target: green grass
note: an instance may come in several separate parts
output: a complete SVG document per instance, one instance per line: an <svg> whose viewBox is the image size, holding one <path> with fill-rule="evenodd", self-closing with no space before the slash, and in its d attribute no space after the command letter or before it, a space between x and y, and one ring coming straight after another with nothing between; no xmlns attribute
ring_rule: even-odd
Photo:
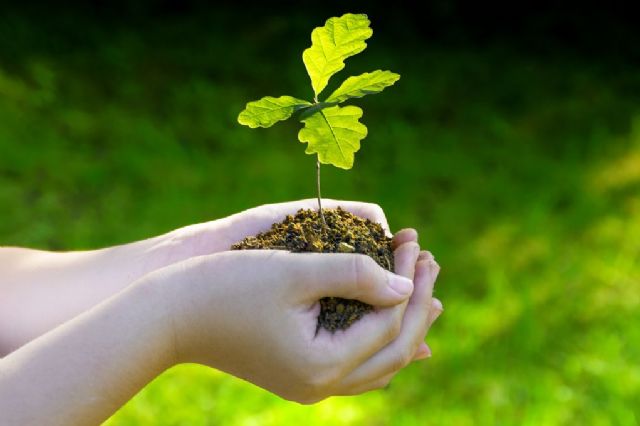
<svg viewBox="0 0 640 426"><path fill-rule="evenodd" d="M635 66L578 58L567 52L533 56L508 45L471 49L411 44L398 48L374 37L369 49L349 63L352 73L370 70L370 64L399 71L403 79L384 96L361 100L369 132L351 172L323 167L323 192L326 197L375 201L384 207L393 228L417 227L422 245L433 251L443 269L436 290L446 309L428 338L435 356L402 371L388 389L352 398L334 398L309 408L289 403L230 376L198 366L179 366L162 375L112 417L106 424L227 425L392 425L559 424L636 425L640 420L640 72ZM268 130L248 130L235 122L246 101L268 94L310 95L299 53L308 45L307 31L326 17L314 17L303 23L274 18L251 22L234 34L194 17L171 20L155 27L102 29L89 25L79 45L51 31L19 16L5 17L3 29L15 36L0 43L0 218L0 244L57 249L84 249L137 240L191 223L217 218L255 205L314 196L314 160L296 140L297 123L285 123ZM265 49L286 40L284 49Z"/></svg>

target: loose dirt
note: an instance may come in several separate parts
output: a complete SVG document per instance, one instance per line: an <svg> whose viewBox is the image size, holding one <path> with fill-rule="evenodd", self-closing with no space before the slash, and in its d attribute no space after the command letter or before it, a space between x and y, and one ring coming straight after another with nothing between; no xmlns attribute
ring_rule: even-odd
<svg viewBox="0 0 640 426"><path fill-rule="evenodd" d="M387 237L381 225L354 215L338 207L337 209L322 209L327 227L323 225L318 212L311 210L300 210L294 215L288 215L283 222L273 224L270 230L257 235L248 237L232 246L232 250L263 249L276 249L294 252L359 253L371 256L380 266L391 271L395 270L391 238ZM318 320L318 331L321 326L331 332L342 329L346 329L353 323L372 310L372 306L359 301L332 297L327 297L319 300L321 308ZM326 273L331 274L330 269Z"/></svg>

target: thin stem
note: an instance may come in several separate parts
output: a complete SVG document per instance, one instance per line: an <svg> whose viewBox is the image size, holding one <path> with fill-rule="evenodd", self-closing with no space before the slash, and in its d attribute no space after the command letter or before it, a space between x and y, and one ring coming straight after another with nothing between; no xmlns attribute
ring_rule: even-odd
<svg viewBox="0 0 640 426"><path fill-rule="evenodd" d="M326 229L327 226L322 209L321 199L321 195L320 174L320 162L318 158L316 164L317 165L316 170L317 168L317 190L319 213L323 224Z"/></svg>
<svg viewBox="0 0 640 426"><path fill-rule="evenodd" d="M320 162L318 157L316 162L317 178L317 188L318 210L324 227L326 230L327 226L326 222L322 209L321 199L320 168ZM314 96L314 104L318 104L318 100L317 96L318 95Z"/></svg>

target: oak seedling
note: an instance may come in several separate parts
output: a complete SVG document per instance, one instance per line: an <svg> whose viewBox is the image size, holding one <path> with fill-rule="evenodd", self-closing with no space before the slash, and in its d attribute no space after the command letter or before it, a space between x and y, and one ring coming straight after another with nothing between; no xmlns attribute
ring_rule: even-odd
<svg viewBox="0 0 640 426"><path fill-rule="evenodd" d="M351 169L354 162L354 155L360 148L360 141L367 136L367 127L359 121L363 114L362 109L354 105L341 106L344 102L370 94L379 93L385 88L394 84L401 76L390 71L376 70L347 78L336 90L323 100L319 100L320 94L326 87L331 77L345 67L344 60L361 52L368 46L365 41L371 37L373 32L368 17L363 14L346 14L340 17L333 17L327 20L324 26L316 28L311 33L312 46L303 51L302 58L311 81L314 96L312 102L290 96L264 97L257 101L247 103L246 108L238 115L238 122L251 128L263 127L267 128L279 121L289 119L294 113L301 112L298 116L304 126L298 133L299 142L307 143L305 154L317 154L317 187L319 212L323 220L320 190L320 164L330 164L343 169Z"/></svg>

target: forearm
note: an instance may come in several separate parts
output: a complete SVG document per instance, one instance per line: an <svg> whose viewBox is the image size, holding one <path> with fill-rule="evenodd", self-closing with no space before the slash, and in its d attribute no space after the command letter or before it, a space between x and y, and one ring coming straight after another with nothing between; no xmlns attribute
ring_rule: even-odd
<svg viewBox="0 0 640 426"><path fill-rule="evenodd" d="M0 248L0 357L18 348L24 344L87 310L118 292L147 273L193 256L207 254L226 249L230 243L226 240L223 220L183 228L154 238L114 247L90 251L58 253L16 248Z"/></svg>
<svg viewBox="0 0 640 426"><path fill-rule="evenodd" d="M91 251L57 253L23 249L0 249L0 328L0 357L85 311L118 292L152 268L157 261L154 257L146 254L145 246L154 244L152 239L141 242L106 249Z"/></svg>
<svg viewBox="0 0 640 426"><path fill-rule="evenodd" d="M98 424L113 413L147 383L175 362L172 327L162 286L149 281L140 281L110 299L15 351L0 361L0 424L41 425L45 424L80 425Z"/></svg>

